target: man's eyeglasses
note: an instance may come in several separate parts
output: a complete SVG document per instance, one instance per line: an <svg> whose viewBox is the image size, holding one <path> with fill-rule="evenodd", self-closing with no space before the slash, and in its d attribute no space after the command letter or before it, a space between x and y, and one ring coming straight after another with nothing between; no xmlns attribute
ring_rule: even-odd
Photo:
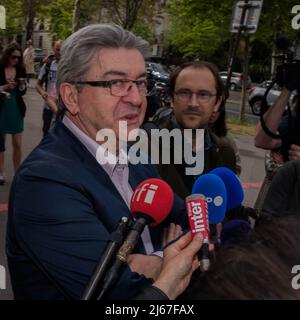
<svg viewBox="0 0 300 320"><path fill-rule="evenodd" d="M136 85L139 92L142 96L149 96L154 94L155 92L155 82L153 81L147 81L146 79L140 80L118 79L113 79L115 80L103 81L80 81L72 82L72 84L86 85L85 84L95 87L98 87L109 88L110 90L111 95L119 97L123 97L127 95L132 87L133 83L134 84Z"/></svg>
<svg viewBox="0 0 300 320"><path fill-rule="evenodd" d="M217 96L217 94L214 94L208 91L202 90L197 92L193 92L189 90L179 90L175 92L175 95L177 99L183 102L187 102L191 100L193 95L195 94L198 102L200 103L203 102L208 102L213 96Z"/></svg>
<svg viewBox="0 0 300 320"><path fill-rule="evenodd" d="M21 57L22 56L11 55L11 59L20 59Z"/></svg>

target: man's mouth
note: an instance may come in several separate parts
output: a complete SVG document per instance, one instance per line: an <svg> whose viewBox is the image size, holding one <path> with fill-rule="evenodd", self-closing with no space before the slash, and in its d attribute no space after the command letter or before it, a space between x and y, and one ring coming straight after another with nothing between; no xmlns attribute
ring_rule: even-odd
<svg viewBox="0 0 300 320"><path fill-rule="evenodd" d="M197 116L201 116L201 113L199 112L187 111L183 113L185 114L183 115Z"/></svg>
<svg viewBox="0 0 300 320"><path fill-rule="evenodd" d="M137 122L139 118L138 114L136 113L131 113L133 114L129 114L121 117L120 120L121 121L126 121L127 123L127 125L133 124Z"/></svg>

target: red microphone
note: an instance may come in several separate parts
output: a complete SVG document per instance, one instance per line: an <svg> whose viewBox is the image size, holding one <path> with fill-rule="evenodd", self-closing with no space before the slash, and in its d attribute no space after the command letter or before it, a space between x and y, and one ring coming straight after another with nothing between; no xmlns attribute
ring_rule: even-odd
<svg viewBox="0 0 300 320"><path fill-rule="evenodd" d="M200 267L202 271L206 271L210 268L209 251L209 243L210 237L209 222L207 202L205 196L198 194L194 194L187 197L185 201L186 209L193 238L196 234L201 233L203 237L203 244L198 254L200 262Z"/></svg>
<svg viewBox="0 0 300 320"><path fill-rule="evenodd" d="M147 224L150 223L150 226L155 226L161 223L168 215L172 209L174 200L174 196L173 192L171 188L167 183L160 179L155 178L151 178L146 180L139 184L132 195L131 202L130 206L132 215L137 219L142 217L147 220L148 220Z"/></svg>
<svg viewBox="0 0 300 320"><path fill-rule="evenodd" d="M118 279L122 265L126 263L128 255L132 253L136 246L140 236L146 225L155 226L163 221L169 214L173 206L174 198L173 192L169 185L161 179L152 178L145 180L139 184L132 195L130 207L132 214L135 220L130 230L118 252L117 252L115 261L108 272L101 287L101 290L97 300L103 299L103 298L111 289Z"/></svg>
<svg viewBox="0 0 300 320"><path fill-rule="evenodd" d="M122 261L126 262L128 255L132 253L138 241L140 235L143 231L146 225L155 226L161 223L169 214L173 206L174 196L172 189L165 181L155 178L145 180L137 186L132 196L130 206L131 212L135 220L131 229L123 244L117 254L117 258Z"/></svg>

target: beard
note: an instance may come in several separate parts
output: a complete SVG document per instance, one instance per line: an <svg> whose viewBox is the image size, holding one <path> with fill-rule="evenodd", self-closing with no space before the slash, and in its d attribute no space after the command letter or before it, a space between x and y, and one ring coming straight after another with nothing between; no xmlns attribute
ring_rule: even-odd
<svg viewBox="0 0 300 320"><path fill-rule="evenodd" d="M207 126L209 116L202 111L198 109L192 108L194 109L190 108L183 112L177 120L180 126L184 129L201 129Z"/></svg>

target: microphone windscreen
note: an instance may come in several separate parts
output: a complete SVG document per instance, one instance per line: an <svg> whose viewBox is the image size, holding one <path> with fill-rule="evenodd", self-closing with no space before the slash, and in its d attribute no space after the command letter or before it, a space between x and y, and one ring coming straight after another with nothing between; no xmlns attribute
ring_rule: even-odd
<svg viewBox="0 0 300 320"><path fill-rule="evenodd" d="M137 218L139 214L143 214L150 217L154 220L149 226L154 226L161 223L169 214L172 209L174 201L174 195L173 191L169 185L164 181L160 179L154 178L145 180L139 184L132 195L130 207L132 215Z"/></svg>
<svg viewBox="0 0 300 320"><path fill-rule="evenodd" d="M230 169L225 167L218 167L209 172L212 174L214 174L221 178L225 185L227 193L227 211L237 207L241 205L244 199L244 193L242 185L239 179L235 173Z"/></svg>
<svg viewBox="0 0 300 320"><path fill-rule="evenodd" d="M192 194L197 194L204 195L207 201L208 206L209 224L216 224L223 221L225 214L227 206L227 198L226 189L224 184L221 178L216 175L212 174L205 174L198 177L193 186L192 190Z"/></svg>
<svg viewBox="0 0 300 320"><path fill-rule="evenodd" d="M233 219L223 225L221 233L221 245L237 244L252 230L250 225L247 221L238 219Z"/></svg>

